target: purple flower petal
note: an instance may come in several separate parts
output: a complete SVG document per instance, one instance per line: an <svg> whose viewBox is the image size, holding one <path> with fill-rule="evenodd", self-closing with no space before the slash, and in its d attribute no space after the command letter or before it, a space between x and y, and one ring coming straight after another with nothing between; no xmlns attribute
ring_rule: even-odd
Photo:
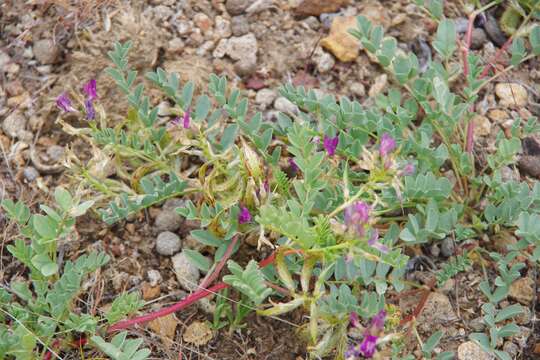
<svg viewBox="0 0 540 360"><path fill-rule="evenodd" d="M376 249L385 254L389 252L389 248L379 242L379 234L377 229L373 229L370 237L368 241L368 245Z"/></svg>
<svg viewBox="0 0 540 360"><path fill-rule="evenodd" d="M403 168L401 172L401 175L404 176L410 176L414 174L416 170L416 168L414 164L412 163L407 163Z"/></svg>
<svg viewBox="0 0 540 360"><path fill-rule="evenodd" d="M252 219L252 217L249 211L246 207L242 206L240 208L240 212L238 216L238 220L239 224L243 224L251 221Z"/></svg>
<svg viewBox="0 0 540 360"><path fill-rule="evenodd" d="M180 122L180 117L176 116L178 117L176 117L172 120L171 120L170 124L174 126L178 125Z"/></svg>
<svg viewBox="0 0 540 360"><path fill-rule="evenodd" d="M388 133L384 133L381 138L380 141L380 149L379 149L381 157L385 157L390 153L396 148L396 143L395 139L391 137Z"/></svg>
<svg viewBox="0 0 540 360"><path fill-rule="evenodd" d="M339 137L337 136L333 138L332 138L325 136L323 140L323 145L329 156L333 156L334 155L339 142Z"/></svg>
<svg viewBox="0 0 540 360"><path fill-rule="evenodd" d="M297 172L299 171L299 168L297 164L296 163L293 158L289 158L289 166L290 166L292 171Z"/></svg>
<svg viewBox="0 0 540 360"><path fill-rule="evenodd" d="M187 129L190 127L190 110L189 108L184 112L183 121L183 126L186 130Z"/></svg>
<svg viewBox="0 0 540 360"><path fill-rule="evenodd" d="M70 112L74 111L73 107L72 107L70 98L68 96L65 92L58 96L56 100L56 105L62 110L66 112Z"/></svg>
<svg viewBox="0 0 540 360"><path fill-rule="evenodd" d="M87 120L94 120L96 115L92 100L88 99L85 101L85 105L86 115Z"/></svg>
<svg viewBox="0 0 540 360"><path fill-rule="evenodd" d="M97 83L95 79L90 79L83 87L83 91L86 93L88 101L89 100L93 100L97 99L97 92L96 85Z"/></svg>
<svg viewBox="0 0 540 360"><path fill-rule="evenodd" d="M360 328L361 324L360 325L360 320L358 314L355 312L351 312L349 316L349 325L355 328Z"/></svg>
<svg viewBox="0 0 540 360"><path fill-rule="evenodd" d="M359 350L362 356L366 357L367 358L372 358L375 352L376 348L376 343L378 338L379 337L368 334L366 334L364 338L364 339L360 345L360 349Z"/></svg>
<svg viewBox="0 0 540 360"><path fill-rule="evenodd" d="M345 221L346 225L351 226L351 225L359 223L363 225L367 223L369 219L370 206L363 201L359 201L346 208L344 213L345 217Z"/></svg>
<svg viewBox="0 0 540 360"><path fill-rule="evenodd" d="M384 325L386 316L386 311L383 309L384 310L380 310L371 320L371 326L375 327L379 331L384 329Z"/></svg>

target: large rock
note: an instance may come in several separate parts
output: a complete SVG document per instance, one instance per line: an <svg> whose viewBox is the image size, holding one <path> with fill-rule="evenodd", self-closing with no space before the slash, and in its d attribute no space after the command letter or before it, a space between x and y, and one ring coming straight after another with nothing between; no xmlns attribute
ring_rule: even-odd
<svg viewBox="0 0 540 360"><path fill-rule="evenodd" d="M294 9L295 14L305 16L313 15L314 16L318 16L324 13L332 13L337 12L340 8L348 3L348 0L302 0Z"/></svg>

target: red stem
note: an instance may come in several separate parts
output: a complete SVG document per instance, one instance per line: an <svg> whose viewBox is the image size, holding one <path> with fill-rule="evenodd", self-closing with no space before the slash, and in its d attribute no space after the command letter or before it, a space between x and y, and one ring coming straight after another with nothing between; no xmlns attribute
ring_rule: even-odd
<svg viewBox="0 0 540 360"><path fill-rule="evenodd" d="M57 347L60 343L60 341L59 339L55 339L51 345L51 346L44 355L43 360L51 360L53 354L51 350L52 350Z"/></svg>
<svg viewBox="0 0 540 360"><path fill-rule="evenodd" d="M166 307L154 312L131 319L121 321L111 326L108 330L108 332L112 332L125 329L134 325L147 322L170 314L180 310L205 297L229 287L228 284L221 282L207 289L203 289L191 294L184 299L173 305ZM259 267L262 268L267 266L273 263L276 255L276 250L271 255L259 262ZM285 255L302 253L302 250L288 250L284 252Z"/></svg>
<svg viewBox="0 0 540 360"><path fill-rule="evenodd" d="M512 42L512 38L511 36L495 54L492 59L484 68L481 74L480 73L480 78L484 78L488 75L491 68L494 68L494 64L498 59L501 55L501 54L505 52Z"/></svg>
<svg viewBox="0 0 540 360"><path fill-rule="evenodd" d="M469 20L466 34L465 39L465 45L462 49L463 59L463 72L466 78L467 78L469 72L468 59L468 55L472 39L472 33L473 29L474 21L476 17L476 12L472 12L469 17Z"/></svg>
<svg viewBox="0 0 540 360"><path fill-rule="evenodd" d="M238 236L234 236L231 242L227 248L223 256L212 273L209 273L203 280L200 285L200 288L205 289L218 277L226 262L229 259L238 240Z"/></svg>

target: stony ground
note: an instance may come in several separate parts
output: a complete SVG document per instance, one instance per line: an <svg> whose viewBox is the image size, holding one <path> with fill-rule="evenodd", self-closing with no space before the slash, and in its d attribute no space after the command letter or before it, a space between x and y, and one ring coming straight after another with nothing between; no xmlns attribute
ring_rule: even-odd
<svg viewBox="0 0 540 360"><path fill-rule="evenodd" d="M422 65L431 57L430 40L436 25L407 1L288 0L163 0L119 1L115 0L35 1L4 0L0 5L0 197L24 199L31 203L46 202L54 186L70 182L62 164L69 150L82 159L90 156L86 149L66 135L55 122L58 113L54 105L54 98L65 89L77 89L90 78L97 78L99 97L112 118L125 115L126 102L120 100L112 81L101 71L109 64L106 55L114 41L134 40L131 61L140 74L159 66L206 87L208 75L213 72L224 75L236 86L244 90L268 121L275 119L277 112L296 113L295 106L277 94L278 85L288 82L317 89L321 92L354 97L366 105L391 85L387 76L346 33L354 16L362 14L385 27L386 32L398 39L401 48L415 51ZM96 310L106 308L120 291L139 289L148 303L148 310L169 304L183 297L200 278L199 271L189 269L179 251L197 244L187 234L196 224L185 223L173 210L179 203L174 199L122 227L107 228L90 216L78 224L76 236L63 250L67 259L90 247L107 251L114 259L95 283L87 284ZM237 332L211 332L204 322L212 312L213 302L201 302L199 307L158 321L139 331L159 359L304 359L306 354L296 336L301 313L280 321L249 317L247 328ZM482 295L472 290L482 279L481 268L461 275L429 297L418 323L421 333L444 327L450 336L439 348L457 351L460 360L486 358L473 343L467 341L469 332L484 330L479 315ZM508 131L515 118L540 114L540 67L537 59L485 90L477 105L478 148L492 149L495 134L501 129ZM517 320L524 330L522 338L504 343L504 348L517 359L540 358L540 347L537 320L537 279L535 271L530 271L512 288L512 296L531 311ZM473 30L473 47L487 62L507 38L498 28L496 11L487 17L488 25ZM7 227L2 240L0 279L4 284L20 274L18 264L12 262L3 247L11 241L12 229L0 212L0 226ZM540 162L532 154L530 159L524 156L520 170L507 168L507 177L540 176ZM421 249L437 266L453 254L453 243L444 243ZM447 1L446 16L457 19L462 34L465 30L466 21L457 1ZM481 239L484 245L501 249L515 238L507 237ZM426 283L434 276L430 269L420 268L411 274L411 280ZM419 301L414 296L395 299L405 313ZM160 106L160 115L168 115L168 103ZM416 342L411 341L410 348L420 358ZM515 84L509 92L509 79ZM182 271L182 276L175 276L175 271Z"/></svg>

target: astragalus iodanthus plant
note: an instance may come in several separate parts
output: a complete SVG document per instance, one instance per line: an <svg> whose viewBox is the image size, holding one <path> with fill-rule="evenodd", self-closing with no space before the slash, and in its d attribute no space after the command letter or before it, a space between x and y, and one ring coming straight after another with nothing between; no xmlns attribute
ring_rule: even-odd
<svg viewBox="0 0 540 360"><path fill-rule="evenodd" d="M539 215L540 185L502 181L501 167L513 164L521 146L520 139L538 129L533 118L515 126L510 137L497 136L497 152L487 155L487 164L480 166L474 151L473 104L489 79L478 57L468 52L469 33L459 53L454 23L439 12L438 1L432 1L427 9L439 23L433 46L438 56L421 72L416 55L398 50L396 39L384 36L383 29L360 16L353 34L393 77L396 84L367 108L345 97L338 98L285 84L280 93L300 108L297 116L279 115L276 123L262 121L262 114L248 111L248 102L237 89L228 89L225 78L211 75L207 92L196 97L191 81L181 86L179 77L159 69L146 75L174 105L172 119L161 119L127 61L130 43L116 44L110 56L114 66L107 71L128 98L130 109L122 123L113 123L100 109L88 116L88 128L76 129L64 122L66 130L89 141L97 160L86 163L71 157L72 174L98 202L103 220L110 224L126 220L130 215L172 197L187 196L191 201L177 212L202 226L190 234L211 250L212 260L193 250L185 250L191 261L207 274L198 291L170 308L116 324L110 329L117 330L175 311L207 295L230 287L238 293L241 305L270 317L297 310L308 315L303 328L309 351L314 358L332 354L337 358L372 357L390 341L397 347L404 335L414 330L414 318L422 310L420 306L411 317L403 317L388 300L388 294L402 291L409 286L404 279L409 257L421 245L450 237L457 243L500 231L515 232L521 239L504 258L492 253L501 270L494 291L487 280L480 286L491 306L485 308L493 342L483 333L471 337L485 349L505 360L505 353L497 348L497 336L515 335L515 327L505 322L520 312L517 306L497 317L497 304L507 296L509 284L521 267L513 261L517 258L536 263L540 257ZM256 258L243 267L231 260L248 237L274 249L272 255L257 264ZM528 32L531 53L527 55L523 32L512 41L512 67L540 53L539 26ZM465 254L445 268L438 279L447 279L471 265ZM427 358L444 334L435 333L421 349ZM227 260L230 274L223 277L223 283L211 284L218 278ZM441 352L437 358L448 358L453 355ZM481 257L481 249L468 249ZM217 307L227 314L226 303ZM457 80L465 85L455 91Z"/></svg>

